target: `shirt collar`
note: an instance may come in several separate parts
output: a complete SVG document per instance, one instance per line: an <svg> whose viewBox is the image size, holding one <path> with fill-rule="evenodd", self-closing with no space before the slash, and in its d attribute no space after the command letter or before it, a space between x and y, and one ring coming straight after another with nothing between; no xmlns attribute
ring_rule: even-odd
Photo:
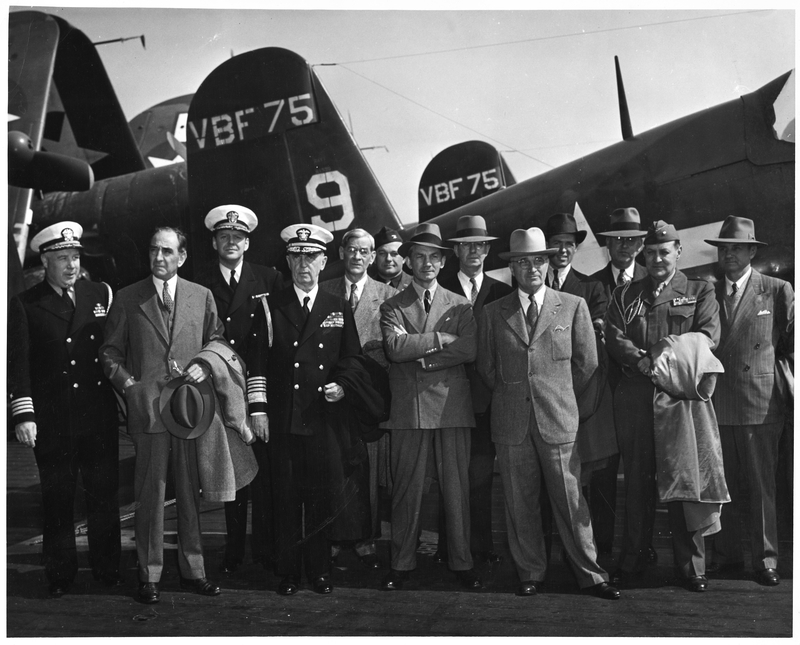
<svg viewBox="0 0 800 645"><path fill-rule="evenodd" d="M316 297L318 293L319 288L319 284L315 285L312 291L306 292L293 283L293 287L299 302L302 308L305 297L310 297L308 305L309 312L313 308Z"/></svg>
<svg viewBox="0 0 800 645"><path fill-rule="evenodd" d="M424 294L426 289L422 287L413 279L411 284L412 284L418 296L421 300L424 298ZM438 286L438 281L434 280L431 286L426 290L430 291L431 301L433 298L436 290Z"/></svg>
<svg viewBox="0 0 800 645"><path fill-rule="evenodd" d="M527 310L530 304L530 295L518 288L517 293L524 313L527 313ZM537 305L539 311L541 311L543 304L545 292L547 287L543 285L538 291L533 294L533 298Z"/></svg>
<svg viewBox="0 0 800 645"><path fill-rule="evenodd" d="M461 271L459 271L457 276L468 299L471 295L472 287L470 282L471 278ZM482 271L475 275L474 278L477 290L480 291L484 277L484 273Z"/></svg>
<svg viewBox="0 0 800 645"><path fill-rule="evenodd" d="M174 301L175 297L177 281L178 277L176 273L173 277L166 281L170 295ZM158 278L153 275L151 275L154 286L159 297L159 299L163 299L163 287L164 281Z"/></svg>
<svg viewBox="0 0 800 645"><path fill-rule="evenodd" d="M748 267L748 268L744 275L738 280L734 283L737 285L737 290L740 291L744 288L748 281L752 271L752 267ZM725 295L731 295L733 282L729 280L726 275L725 279L726 287Z"/></svg>
<svg viewBox="0 0 800 645"><path fill-rule="evenodd" d="M230 276L231 270L220 263L219 266L222 275L225 282L228 283L230 282ZM243 257L234 269L237 281L241 280L241 273L243 262Z"/></svg>
<svg viewBox="0 0 800 645"><path fill-rule="evenodd" d="M559 284L563 284L566 277L571 269L571 263L564 267L558 269ZM548 271L548 277L552 285L552 283L554 272L554 267L549 266Z"/></svg>
<svg viewBox="0 0 800 645"><path fill-rule="evenodd" d="M630 263L632 264L621 272L628 277L629 282L633 280L634 272L634 263ZM621 270L612 264L610 264L613 279L615 283L618 281L618 277L621 271Z"/></svg>
<svg viewBox="0 0 800 645"><path fill-rule="evenodd" d="M349 297L352 284L356 284L356 295L360 298L363 293L368 277L366 272L363 277L357 282L352 282L346 275L344 276L346 297Z"/></svg>

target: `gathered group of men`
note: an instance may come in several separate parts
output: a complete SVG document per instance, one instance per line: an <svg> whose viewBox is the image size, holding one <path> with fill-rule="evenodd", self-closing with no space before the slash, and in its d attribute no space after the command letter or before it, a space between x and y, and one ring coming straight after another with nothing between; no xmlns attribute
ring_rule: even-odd
<svg viewBox="0 0 800 645"><path fill-rule="evenodd" d="M515 229L499 259L508 261L513 287L483 272L493 239L482 216L462 216L453 237L443 241L437 224L420 224L406 242L392 229L346 231L339 246L344 276L319 283L333 235L319 226L295 223L282 231L290 277L243 259L258 217L244 206L225 205L212 209L204 220L219 261L205 287L176 275L187 256L185 235L173 227L157 228L149 244L151 276L114 294L107 285L79 279L82 228L75 222L54 223L32 239L45 268L45 281L10 300L9 388L16 438L34 450L42 484L44 565L52 597L66 594L78 570L72 507L79 472L87 499L90 567L95 578L109 586L122 585L118 491L118 416L114 390L126 409L127 428L136 450L134 489L139 601L158 603L163 562L164 506L168 468L173 474L177 512L180 585L201 595L218 595L221 588L206 577L201 540L200 497L225 502L227 537L221 572L232 575L244 560L248 507L252 508L251 557L279 576L278 594L295 595L304 575L316 593L332 592L331 570L342 549L353 549L366 568L382 568L375 541L381 534L381 492L391 498L391 561L381 589L401 590L416 566L422 500L432 475L440 487L439 545L435 555L467 590L483 588L474 562L499 562L491 533L491 494L495 460L501 477L509 548L519 579L516 594L529 597L543 591L554 524L580 589L612 601L656 559L652 544L656 502L667 503L676 570L690 591L706 591L709 573L743 568L742 523L750 537L753 571L761 585L779 584L776 494L778 447L790 398L781 370L793 355L793 289L787 282L761 274L750 265L760 245L751 219L729 216L714 240L722 277L715 283L687 277L678 267L682 249L676 228L661 220L644 229L636 208L616 209L603 233L610 262L591 277L571 267L585 234L570 214L553 214L542 229ZM617 567L610 576L597 562L613 548L619 461L625 484L624 528ZM441 270L454 254L459 269L438 281ZM714 535L714 555L707 567L704 537Z"/></svg>

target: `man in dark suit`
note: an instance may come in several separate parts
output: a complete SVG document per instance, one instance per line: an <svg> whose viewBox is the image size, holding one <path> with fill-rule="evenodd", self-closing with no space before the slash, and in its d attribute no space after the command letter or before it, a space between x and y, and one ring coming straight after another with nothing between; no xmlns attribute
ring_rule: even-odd
<svg viewBox="0 0 800 645"><path fill-rule="evenodd" d="M343 277L325 281L319 285L322 289L348 301L352 309L363 353L376 361L388 371L389 362L385 355L380 327L379 308L382 303L397 292L392 286L379 282L368 275L367 271L375 259L375 240L365 229L355 228L346 232L342 238L338 256L345 262L345 273ZM370 569L377 569L382 566L377 554L375 540L381 536L379 482L387 479L385 466L389 461L389 434L384 434L378 440L366 442L369 468L369 491L371 522L371 534L369 538L356 544L354 549L362 562ZM339 545L334 545L332 557L338 557Z"/></svg>
<svg viewBox="0 0 800 645"><path fill-rule="evenodd" d="M509 251L498 254L508 262L519 287L515 292L483 308L477 364L479 373L493 392L491 406L492 439L495 443L506 502L509 545L520 580L516 595L531 596L539 593L545 577L547 559L540 507L542 482L548 494L562 542L581 589L603 599L618 599L619 591L608 584L608 574L598 565L588 506L580 491L581 465L576 445L579 417L577 398L585 389L597 366L596 340L585 300L544 287L548 261L558 250L546 247L544 233L536 227L512 232Z"/></svg>
<svg viewBox="0 0 800 645"><path fill-rule="evenodd" d="M400 590L416 565L416 552L422 499L429 456L435 458L438 479L444 495L448 533L449 565L463 587L477 590L483 586L474 571L469 542L470 521L468 468L470 451L470 429L475 425L465 364L473 362L476 354L476 326L469 300L443 288L436 281L450 248L443 246L438 225L420 224L409 241L399 248L414 276L413 284L381 305L381 328L387 355L390 361L391 416L386 426L391 429L392 505L392 568L381 584L384 590Z"/></svg>
<svg viewBox="0 0 800 645"><path fill-rule="evenodd" d="M616 289L607 312L605 329L606 345L610 355L622 366L623 375L615 396L617 430L625 478L626 513L622 549L617 569L612 576L612 581L624 583L641 576L647 566L655 516L657 463L655 453L653 385L651 378L651 360L647 352L666 336L694 332L706 335L714 348L718 343L720 335L719 310L712 286L705 280L687 278L677 267L682 249L676 229L662 220L651 225L644 240L644 253L648 277ZM687 527L682 502L675 501L667 503L676 566L689 590L699 592L707 590L708 581L705 575L705 551L702 531L690 531Z"/></svg>
<svg viewBox="0 0 800 645"><path fill-rule="evenodd" d="M51 225L35 236L31 243L32 250L40 253L45 272L44 281L11 299L9 306L8 333L8 377L12 419L17 440L33 449L40 477L43 515L43 559L51 597L58 597L67 592L78 570L73 515L74 499L79 471L86 499L90 566L94 577L109 586L122 584L120 573L120 529L118 495L118 419L113 391L97 360L97 352L103 341L107 310L113 298L108 285L79 280L82 226L68 221Z"/></svg>
<svg viewBox="0 0 800 645"><path fill-rule="evenodd" d="M294 224L282 230L281 237L287 244L286 255L293 283L268 297L268 308L258 308L247 346L245 361L248 367L248 399L254 433L263 441L270 441L270 462L274 500L276 541L276 573L282 578L277 590L282 596L298 593L303 565L308 579L316 593L327 594L333 590L330 578L330 547L325 528L330 523L334 494L342 488L342 482L334 481L331 459L336 440L328 421L330 407L345 398L342 386L331 379L331 372L342 357L360 354L360 343L351 308L346 301L319 288L318 277L326 263L325 247L334 237L325 228L309 224Z"/></svg>
<svg viewBox="0 0 800 645"><path fill-rule="evenodd" d="M611 553L614 529L614 499L604 499L600 494L592 495L591 481L596 473L604 474L618 464L619 453L613 419L613 409L610 390L605 382L598 382L592 386L601 389L600 401L594 414L582 422L579 427L577 444L582 463L582 474L590 510L596 543L601 553ZM572 267L574 256L587 234L586 230L579 230L573 214L559 213L548 218L545 229L548 246L558 250L550 259L546 285L552 289L581 297L586 301L595 330L599 362L603 367L602 375L608 362L602 342L602 327L608 301L601 283L579 272ZM544 513L546 536L550 536L551 514L547 508L548 502L546 496L543 502L546 509Z"/></svg>
<svg viewBox="0 0 800 645"><path fill-rule="evenodd" d="M412 282L412 276L403 270L403 258L399 251L403 240L396 231L384 226L375 236L376 259L373 265L370 274L373 279L391 286L399 291L403 290Z"/></svg>
<svg viewBox="0 0 800 645"><path fill-rule="evenodd" d="M213 233L212 244L219 258L218 266L212 270L209 283L205 284L213 294L218 313L225 327L225 338L233 348L241 354L261 298L280 288L282 284L281 274L273 268L244 261L244 253L249 249L249 236L259 223L254 211L239 205L223 205L210 210L205 219L205 226ZM272 498L269 480L268 449L264 441L256 440L253 450L259 465L258 473L250 485L237 490L235 500L224 504L227 534L225 553L221 567L222 573L233 573L243 561L246 538L248 501L252 490L252 553L254 562L260 562L267 566L272 557L273 530L272 525Z"/></svg>
<svg viewBox="0 0 800 645"><path fill-rule="evenodd" d="M606 246L610 259L609 263L602 269L590 276L590 279L599 281L603 288L606 301L610 302L614 289L627 283L640 280L648 275L644 266L635 262L635 258L642 250L645 231L640 230L640 217L636 208L620 208L611 212L609 230L597 234L606 238ZM609 456L607 465L593 472L588 489L589 493L588 498L594 531L599 553L608 554L612 553L616 511L617 481L620 460L618 451L613 455ZM613 398L616 387L622 377L621 366L611 358L608 362L608 385ZM648 550L648 557L651 562L656 560L656 553L652 546ZM611 424L615 427L614 419Z"/></svg>
<svg viewBox="0 0 800 645"><path fill-rule="evenodd" d="M491 398L491 393L478 374L474 363L468 363L466 369L470 384L472 404L475 415L475 426L471 431L469 474L471 538L470 547L474 560L491 563L500 562L501 558L494 550L492 535L492 507L491 500L495 455L494 444L491 439L489 402ZM463 216L457 221L456 236L447 241L454 243L454 249L459 261L459 272L440 282L441 286L470 300L476 321L480 321L479 315L484 305L511 293L512 287L486 275L483 270L484 261L488 254L491 241L498 238L489 236L484 218L480 216ZM439 546L434 557L437 562L444 563L448 560L446 527L443 496L440 491L439 534Z"/></svg>
<svg viewBox="0 0 800 645"><path fill-rule="evenodd" d="M722 531L714 537L715 559L708 572L743 569L744 563L741 526L743 512L741 484L745 482L749 491L749 513L746 523L751 542L753 568L758 582L767 586L779 585L776 504L776 478L779 444L784 425L787 402L780 392L780 375L776 367L776 359L793 355L794 292L786 281L761 274L750 266L762 242L756 241L753 220L729 215L723 224L718 238L705 241L718 248L718 260L725 277L716 284L716 297L719 304L722 330L720 343L716 353L726 371L717 378L714 400L722 445L725 476L732 502L722 512Z"/></svg>
<svg viewBox="0 0 800 645"><path fill-rule="evenodd" d="M145 603L157 603L160 598L159 584L163 568L164 500L168 468L173 471L178 519L178 558L181 587L206 596L219 595L220 588L206 579L202 549L199 510L199 483L195 442L180 438L168 432L159 412L158 402L162 389L170 379L182 376L189 382L198 383L208 378L208 367L192 361L205 344L213 340L224 341L222 325L211 292L206 288L180 278L176 273L186 259L186 238L178 228L162 227L156 229L150 243L149 256L152 275L119 291L110 310L105 344L100 348L100 359L106 375L126 399L128 429L136 450L134 481L136 547L139 570L138 600Z"/></svg>

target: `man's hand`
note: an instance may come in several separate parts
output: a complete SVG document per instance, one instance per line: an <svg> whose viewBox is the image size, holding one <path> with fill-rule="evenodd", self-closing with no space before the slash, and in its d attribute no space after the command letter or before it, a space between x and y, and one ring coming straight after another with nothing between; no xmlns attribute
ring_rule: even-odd
<svg viewBox="0 0 800 645"><path fill-rule="evenodd" d="M329 402L336 402L344 398L344 391L342 387L338 384L334 382L334 383L325 384L324 388L325 400Z"/></svg>
<svg viewBox="0 0 800 645"><path fill-rule="evenodd" d="M265 414L256 415L250 416L250 426L256 437L257 437L266 443L269 441L269 427L268 416Z"/></svg>
<svg viewBox="0 0 800 645"><path fill-rule="evenodd" d="M210 371L206 366L198 363L192 363L187 369L184 375L187 382L196 383L200 383L209 377Z"/></svg>
<svg viewBox="0 0 800 645"><path fill-rule="evenodd" d="M37 426L35 422L24 422L22 423L16 424L15 429L16 438L22 444L32 448L35 446L35 442L37 435Z"/></svg>
<svg viewBox="0 0 800 645"><path fill-rule="evenodd" d="M458 336L450 333L444 332L439 332L441 338L442 346L446 346L458 340Z"/></svg>
<svg viewBox="0 0 800 645"><path fill-rule="evenodd" d="M245 428L241 436L242 441L247 445L251 445L256 441L256 437L252 430L251 430L249 426L245 426Z"/></svg>
<svg viewBox="0 0 800 645"><path fill-rule="evenodd" d="M637 362L637 367L642 374L648 377L652 376L651 375L651 361L649 357L644 356Z"/></svg>

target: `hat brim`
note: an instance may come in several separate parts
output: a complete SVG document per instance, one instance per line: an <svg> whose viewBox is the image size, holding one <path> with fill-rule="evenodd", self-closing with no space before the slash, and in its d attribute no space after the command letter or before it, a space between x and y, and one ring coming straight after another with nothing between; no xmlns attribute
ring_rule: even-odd
<svg viewBox="0 0 800 645"><path fill-rule="evenodd" d="M618 231L609 231L597 233L597 235L607 237L646 237L647 233L646 231L628 230L620 230Z"/></svg>
<svg viewBox="0 0 800 645"><path fill-rule="evenodd" d="M716 238L714 239L709 239L703 240L709 244L717 247L723 244L749 244L763 246L767 246L767 243L754 240L746 240L735 238Z"/></svg>
<svg viewBox="0 0 800 645"><path fill-rule="evenodd" d="M398 253L404 257L406 257L410 251L412 247L416 245L439 249L448 254L453 253L453 248L437 245L432 243L416 241L406 241L398 249Z"/></svg>
<svg viewBox="0 0 800 645"><path fill-rule="evenodd" d="M553 248L536 251L502 252L498 253L498 257L503 260L506 260L535 255L551 256L557 254L560 249Z"/></svg>
<svg viewBox="0 0 800 645"><path fill-rule="evenodd" d="M192 383L203 399L203 414L197 425L193 428L189 428L182 425L173 417L170 404L171 398L177 388L188 383L182 376L168 381L161 391L159 402L159 412L163 423L172 435L182 439L195 439L203 435L209 428L215 413L215 398L213 389L209 379L205 379L199 383Z"/></svg>
<svg viewBox="0 0 800 645"><path fill-rule="evenodd" d="M451 242L459 243L476 242L487 242L495 240L500 238L489 236L481 236L478 235L474 236L470 236L450 238L446 241Z"/></svg>
<svg viewBox="0 0 800 645"><path fill-rule="evenodd" d="M583 230L568 231L566 230L556 230L546 234L546 239L549 240L556 235L567 234L576 235L576 244L581 244L585 239L587 235L587 231Z"/></svg>

